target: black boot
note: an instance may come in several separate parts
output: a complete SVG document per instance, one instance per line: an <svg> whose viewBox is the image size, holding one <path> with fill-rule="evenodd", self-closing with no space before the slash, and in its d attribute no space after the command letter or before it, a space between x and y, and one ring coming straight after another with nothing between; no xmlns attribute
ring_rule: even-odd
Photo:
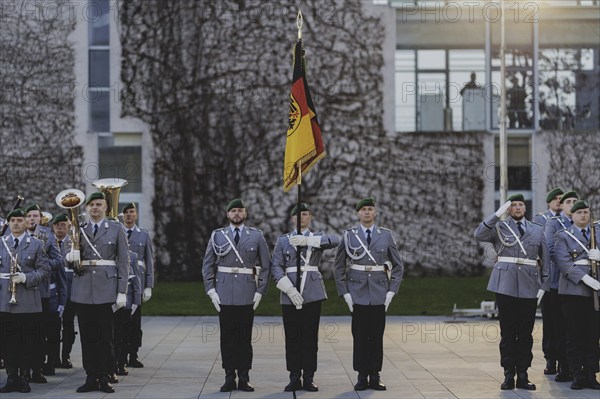
<svg viewBox="0 0 600 399"><path fill-rule="evenodd" d="M70 359L70 355L68 354L63 353L62 357L62 361L59 367L60 368L66 369L70 369L74 367L73 366L72 363Z"/></svg>
<svg viewBox="0 0 600 399"><path fill-rule="evenodd" d="M573 378L567 365L560 362L559 362L557 371L558 371L555 377L555 381L558 382L568 382L573 381Z"/></svg>
<svg viewBox="0 0 600 399"><path fill-rule="evenodd" d="M289 380L290 380L289 384L285 386L284 390L285 392L289 392L296 391L302 389L301 374L300 370L295 370L290 372L289 376Z"/></svg>
<svg viewBox="0 0 600 399"><path fill-rule="evenodd" d="M144 365L138 358L138 357L137 353L130 353L129 358L128 366L130 367L137 368L142 368L145 366Z"/></svg>
<svg viewBox="0 0 600 399"><path fill-rule="evenodd" d="M303 388L305 391L312 392L316 392L318 391L318 387L314 382L314 371L306 371L305 369L303 377Z"/></svg>
<svg viewBox="0 0 600 399"><path fill-rule="evenodd" d="M544 370L544 375L553 375L557 373L556 362L557 361L548 359L546 362L546 367Z"/></svg>
<svg viewBox="0 0 600 399"><path fill-rule="evenodd" d="M358 391L362 391L366 390L369 386L367 378L368 374L365 372L359 372L357 382L354 387L354 390Z"/></svg>
<svg viewBox="0 0 600 399"><path fill-rule="evenodd" d="M501 390L511 390L515 388L515 383L514 379L515 375L515 368L513 367L505 367L504 370L504 374L505 378L503 383L501 385Z"/></svg>
<svg viewBox="0 0 600 399"><path fill-rule="evenodd" d="M225 370L226 372L225 382L222 387L221 385L220 392L230 392L237 388L236 381L236 375L235 370Z"/></svg>
<svg viewBox="0 0 600 399"><path fill-rule="evenodd" d="M534 384L530 383L528 379L527 368L522 369L518 370L517 374L517 378L516 387L520 389L531 390L536 390L536 386Z"/></svg>
<svg viewBox="0 0 600 399"><path fill-rule="evenodd" d="M373 372L369 373L369 387L374 390L383 391L387 389L385 385L381 380L380 377L379 372Z"/></svg>
<svg viewBox="0 0 600 399"><path fill-rule="evenodd" d="M99 391L99 385L97 377L88 375L86 378L86 381L82 386L78 387L76 391L79 393L82 393L95 391Z"/></svg>
<svg viewBox="0 0 600 399"><path fill-rule="evenodd" d="M111 379L109 375L105 374L100 374L98 377L99 390L106 393L114 393L115 391L114 387L111 385L110 381Z"/></svg>
<svg viewBox="0 0 600 399"><path fill-rule="evenodd" d="M585 373L586 377L585 381L586 383L585 387L591 389L596 390L600 390L600 384L596 379L596 373L592 371L588 371Z"/></svg>
<svg viewBox="0 0 600 399"><path fill-rule="evenodd" d="M573 381L570 388L573 390L580 390L586 387L586 380L584 374L582 370L576 370L572 371Z"/></svg>
<svg viewBox="0 0 600 399"><path fill-rule="evenodd" d="M33 369L31 375L30 382L37 383L47 383L47 379L42 375L42 370L40 369ZM30 371L26 372L29 373L29 372Z"/></svg>
<svg viewBox="0 0 600 399"><path fill-rule="evenodd" d="M31 392L31 388L29 384L31 378L29 374L29 370L21 370L20 377L20 383L19 392L23 393L27 393Z"/></svg>
<svg viewBox="0 0 600 399"><path fill-rule="evenodd" d="M253 386L249 383L249 369L242 369L238 370L238 390L243 391L249 392L253 392L255 390Z"/></svg>
<svg viewBox="0 0 600 399"><path fill-rule="evenodd" d="M20 390L21 386L21 380L18 374L17 368L9 367L7 369L7 380L5 385L0 389L0 393L5 393L16 392Z"/></svg>
<svg viewBox="0 0 600 399"><path fill-rule="evenodd" d="M124 376L128 375L128 370L125 362L124 362L117 364L117 369L116 374L120 376Z"/></svg>

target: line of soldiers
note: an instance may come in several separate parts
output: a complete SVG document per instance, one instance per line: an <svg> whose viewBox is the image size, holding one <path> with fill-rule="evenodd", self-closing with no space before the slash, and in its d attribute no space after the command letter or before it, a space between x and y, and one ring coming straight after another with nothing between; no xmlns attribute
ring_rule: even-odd
<svg viewBox="0 0 600 399"><path fill-rule="evenodd" d="M77 314L84 367L87 375L86 383L78 388L76 392L102 391L108 393L114 392L111 382L118 382L117 375L128 375L126 364L132 367L143 367L137 355L141 342L141 303L150 299L154 282L152 245L148 233L136 226L137 210L133 202L123 208L123 224L106 218L107 202L104 192L90 194L86 201L88 221L81 226L79 250L74 249L69 233L70 221L66 214L57 215L51 222L51 229L40 224L42 211L38 205L13 210L7 217L8 229L0 244L0 343L7 373L7 382L0 392L31 392L30 382L47 383L45 375L55 375L55 368L73 368L70 355L75 338L74 318ZM16 304L11 299L11 294L16 298ZM61 350L61 323L63 345Z"/></svg>
<svg viewBox="0 0 600 399"><path fill-rule="evenodd" d="M285 338L286 362L290 382L283 389L288 392L302 389L311 392L319 391L314 379L317 368L318 334L322 300L328 299L319 267L324 250L337 248L334 271L338 293L346 302L352 315L352 332L354 345L353 368L359 374L354 390L387 390L380 378L383 360L383 339L386 312L401 283L403 272L403 266L399 252L391 232L375 224L377 212L373 198L364 198L355 207L360 224L344 231L341 241L337 236L309 230L313 215L305 202L291 209L291 222L300 212L300 232L296 229L278 238L271 258L266 240L260 230L245 225L248 210L241 199L233 199L226 207L229 225L212 232L206 251L202 268L205 290L219 314L222 366L225 371L225 382L220 389L222 393L234 390L254 391L249 376L253 357L251 334L255 311L266 291L271 274L281 294L280 303L282 307ZM301 276L298 280L298 256Z"/></svg>
<svg viewBox="0 0 600 399"><path fill-rule="evenodd" d="M600 250L590 247L591 219L588 202L580 199L575 191L565 192L558 187L547 193L548 210L537 215L532 223L525 218L526 207L523 195L519 194L513 195L493 214L487 217L476 229L475 236L479 241L493 243L497 256L487 289L495 293L501 331L500 356L505 378L501 385L502 390L514 389L535 390L536 386L528 380L528 369L531 365L533 340L532 332L535 320L536 307L541 301L543 318L543 349L547 362L544 374L556 374L555 381L560 382L572 381L571 390L587 389L600 390L596 375L599 370L600 350L599 336L600 312L594 310L594 299L600 289L600 282L592 276L591 261L600 261ZM596 241L600 240L600 225L596 222ZM509 216L505 221L500 219L507 211Z"/></svg>

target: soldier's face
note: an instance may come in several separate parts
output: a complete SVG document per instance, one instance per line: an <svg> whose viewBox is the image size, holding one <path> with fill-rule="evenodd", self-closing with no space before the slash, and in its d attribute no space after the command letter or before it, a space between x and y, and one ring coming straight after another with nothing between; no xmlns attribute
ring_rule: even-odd
<svg viewBox="0 0 600 399"><path fill-rule="evenodd" d="M70 223L62 221L64 222L59 222L53 223L52 227L55 234L57 238L62 239L66 236L68 231L69 225L69 224Z"/></svg>
<svg viewBox="0 0 600 399"><path fill-rule="evenodd" d="M301 229L303 230L307 229L310 225L312 218L312 214L308 211L302 211L300 215L301 215ZM295 215L291 217L291 221L293 226L296 227L296 223L297 221L296 215Z"/></svg>
<svg viewBox="0 0 600 399"><path fill-rule="evenodd" d="M584 228L590 223L591 215L589 209L579 209L571 215L574 223L578 228Z"/></svg>
<svg viewBox="0 0 600 399"><path fill-rule="evenodd" d="M104 218L106 213L107 205L106 201L101 199L97 199L90 202L87 206L87 212L91 220L95 221L99 221Z"/></svg>
<svg viewBox="0 0 600 399"><path fill-rule="evenodd" d="M245 208L232 208L227 214L228 220L229 220L231 224L235 225L235 226L243 224L246 219L247 215L246 210Z"/></svg>
<svg viewBox="0 0 600 399"><path fill-rule="evenodd" d="M375 207L373 206L363 206L358 212L359 221L364 225L369 226L374 223L374 221L376 217L377 212Z"/></svg>
<svg viewBox="0 0 600 399"><path fill-rule="evenodd" d="M518 220L522 219L524 216L526 211L526 207L524 203L520 201L513 201L508 211L509 214L513 219Z"/></svg>
<svg viewBox="0 0 600 399"><path fill-rule="evenodd" d="M41 214L40 212L36 210L32 210L27 213L27 228L31 229L35 229L36 225L40 224L41 218Z"/></svg>
<svg viewBox="0 0 600 399"><path fill-rule="evenodd" d="M567 198L561 205L562 210L568 215L571 216L571 209L574 203L579 199L575 198Z"/></svg>
<svg viewBox="0 0 600 399"><path fill-rule="evenodd" d="M549 204L549 209L553 211L554 213L559 212L560 212L562 208L560 202L562 195L558 195L554 197Z"/></svg>
<svg viewBox="0 0 600 399"><path fill-rule="evenodd" d="M22 217L12 217L9 222L9 227L13 236L17 237L21 235L25 230L28 222L27 222L26 218Z"/></svg>
<svg viewBox="0 0 600 399"><path fill-rule="evenodd" d="M135 224L138 218L136 209L132 208L126 210L123 214L123 219L125 224L129 226Z"/></svg>

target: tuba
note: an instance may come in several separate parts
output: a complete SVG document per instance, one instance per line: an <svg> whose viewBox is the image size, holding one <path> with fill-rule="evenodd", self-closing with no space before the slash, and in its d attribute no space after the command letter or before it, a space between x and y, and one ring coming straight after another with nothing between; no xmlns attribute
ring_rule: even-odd
<svg viewBox="0 0 600 399"><path fill-rule="evenodd" d="M117 178L104 178L106 179L101 179L94 182L92 184L105 194L107 203L106 218L116 221L119 211L118 212L119 204L119 197L121 188L128 184L128 180Z"/></svg>
<svg viewBox="0 0 600 399"><path fill-rule="evenodd" d="M40 223L43 226L47 226L50 221L51 221L53 217L52 213L45 211L43 211Z"/></svg>
<svg viewBox="0 0 600 399"><path fill-rule="evenodd" d="M85 203L85 196L82 191L75 189L67 189L58 194L55 199L56 204L63 209L68 209L70 213L71 226L69 230L69 234L72 244L72 250L79 250L80 236L79 211L80 206ZM74 272L80 275L83 273L83 268L79 260L72 263Z"/></svg>

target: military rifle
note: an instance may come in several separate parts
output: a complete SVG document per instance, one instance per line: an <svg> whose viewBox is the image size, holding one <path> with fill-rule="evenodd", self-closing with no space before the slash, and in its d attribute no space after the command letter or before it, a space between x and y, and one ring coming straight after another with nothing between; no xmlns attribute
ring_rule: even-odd
<svg viewBox="0 0 600 399"><path fill-rule="evenodd" d="M596 229L593 216L590 211L590 249L597 249L596 234ZM600 267L600 262L591 259L591 277L599 281ZM594 307L595 311L600 311L600 292L596 291L593 291L593 295Z"/></svg>

